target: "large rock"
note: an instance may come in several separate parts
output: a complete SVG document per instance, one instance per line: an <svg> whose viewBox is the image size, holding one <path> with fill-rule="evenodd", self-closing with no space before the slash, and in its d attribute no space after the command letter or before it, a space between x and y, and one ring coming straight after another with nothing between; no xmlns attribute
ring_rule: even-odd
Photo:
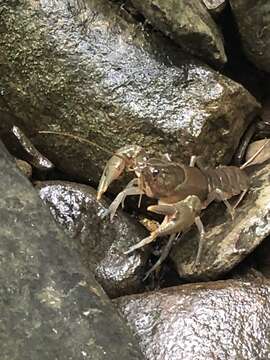
<svg viewBox="0 0 270 360"><path fill-rule="evenodd" d="M110 155L102 148L113 151L124 145L134 143L146 147L152 155L159 152L171 153L176 160L188 161L191 154L203 153L206 160L213 163L229 162L243 132L259 108L257 102L243 87L183 53L160 36L143 32L138 26L119 17L119 8L105 0L77 1L11 1L1 2L0 73L1 81L0 112L1 116L0 131L7 132L13 121L33 139L38 149L58 167L72 175L87 180L98 181L105 163ZM37 134L37 130L54 130L71 132L94 141L101 147L89 145L62 136Z"/></svg>
<svg viewBox="0 0 270 360"><path fill-rule="evenodd" d="M247 57L252 62L259 68L270 73L270 4L269 0L229 0L235 18L238 26L241 37L244 50Z"/></svg>
<svg viewBox="0 0 270 360"><path fill-rule="evenodd" d="M78 246L84 264L94 273L97 280L103 287L108 295L112 297L129 294L141 290L143 285L142 279L144 275L147 256L147 251L135 253L131 256L123 254L126 250L147 236L147 233L141 225L134 222L119 210L111 223L108 216L102 220L102 215L110 205L105 200L99 201L96 200L96 191L90 186L68 182L58 181L38 182L37 187L39 194L43 201L49 205L51 212L57 222L62 225L67 232L74 240Z"/></svg>
<svg viewBox="0 0 270 360"><path fill-rule="evenodd" d="M222 36L216 24L201 1L195 0L147 0L143 1L137 0L132 0L132 2L151 23L155 27L172 39L185 50L203 59L208 63L212 63L216 65L222 66L227 60L223 44Z"/></svg>
<svg viewBox="0 0 270 360"><path fill-rule="evenodd" d="M47 360L58 359L83 360L142 359L140 352L127 327L117 313L102 289L80 264L80 260L72 241L56 224L48 210L28 181L19 171L9 155L0 142L0 281L0 305L1 309L0 328L1 360Z"/></svg>
<svg viewBox="0 0 270 360"><path fill-rule="evenodd" d="M194 266L198 245L198 231L194 229L188 233L182 238L180 243L172 250L171 257L175 265L180 276L187 279L198 280L213 279L230 270L258 246L270 233L270 185L269 181L270 165L268 161L256 169L254 166L249 170L251 178L251 185L248 192L236 210L235 216L233 222L224 205L220 203L211 205L205 216L201 217L206 231L200 266Z"/></svg>
<svg viewBox="0 0 270 360"><path fill-rule="evenodd" d="M115 302L139 338L141 348L147 360L162 360L166 359L175 360L214 360L218 359L229 360L257 360L268 359L270 355L270 330L269 326L270 316L270 282L260 279L251 281L222 281L210 283L186 285L150 293L125 297L116 299Z"/></svg>

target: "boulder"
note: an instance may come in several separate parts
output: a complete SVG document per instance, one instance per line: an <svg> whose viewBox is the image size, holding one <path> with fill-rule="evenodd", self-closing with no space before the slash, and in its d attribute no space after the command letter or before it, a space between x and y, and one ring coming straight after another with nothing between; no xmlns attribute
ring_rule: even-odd
<svg viewBox="0 0 270 360"><path fill-rule="evenodd" d="M110 153L127 144L143 145L151 154L170 153L175 160L188 162L191 155L200 154L211 164L229 162L242 134L259 109L258 103L243 87L182 52L159 34L143 32L136 23L128 22L119 16L119 7L105 0L37 1L26 0L22 2L7 1L0 4L1 20L0 57L1 94L0 99L0 131L7 140L7 134L14 123L26 133L40 152L53 162L55 166L75 178L97 183ZM89 144L62 135L38 134L39 130L49 130L76 134L95 143Z"/></svg>
<svg viewBox="0 0 270 360"><path fill-rule="evenodd" d="M270 309L270 282L261 278L251 281L235 280L221 281L209 283L185 285L145 294L135 295L119 298L114 301L138 337L142 351L147 360L162 360L166 359L175 360L183 359L188 360L206 360L222 359L227 360L248 359L256 360L267 359L270 354L270 333L269 329Z"/></svg>
<svg viewBox="0 0 270 360"><path fill-rule="evenodd" d="M148 235L144 228L119 210L111 223L108 216L102 219L102 217L109 205L106 200L96 201L96 191L90 186L63 181L48 181L46 182L38 182L36 187L42 200L48 205L54 218L74 240L78 247L82 261L85 265L91 271L110 297L115 297L140 291L143 287L143 281L144 273L148 252L137 252L130 256L124 254L124 251Z"/></svg>
<svg viewBox="0 0 270 360"><path fill-rule="evenodd" d="M1 311L0 328L1 360L50 360L54 359L87 360L106 360L119 359L119 353L126 359L142 360L143 358L129 329L117 312L100 286L81 264L75 247L72 240L57 226L48 209L42 202L37 193L25 177L20 172L11 157L0 142L0 255L0 303Z"/></svg>
<svg viewBox="0 0 270 360"><path fill-rule="evenodd" d="M270 73L270 4L268 0L259 0L255 2L252 0L230 0L230 4L236 21L237 23L243 46L245 53L249 60L256 65L260 69Z"/></svg>
<svg viewBox="0 0 270 360"><path fill-rule="evenodd" d="M137 8L154 27L162 32L176 42L181 48L190 53L201 58L208 63L212 63L220 67L225 64L227 60L223 44L223 38L216 24L202 2L197 0L147 0L143 1L137 0L132 0L133 5Z"/></svg>

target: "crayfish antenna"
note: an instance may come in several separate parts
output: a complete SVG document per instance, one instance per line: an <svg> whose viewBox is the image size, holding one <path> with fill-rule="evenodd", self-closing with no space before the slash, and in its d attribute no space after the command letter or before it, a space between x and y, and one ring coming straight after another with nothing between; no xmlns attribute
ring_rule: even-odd
<svg viewBox="0 0 270 360"><path fill-rule="evenodd" d="M269 139L267 140L266 140L262 146L258 149L252 157L243 164L240 168L241 170L249 166L250 165L256 165L256 161L255 163L253 162L258 156L270 141L270 139ZM258 164L260 164L259 162Z"/></svg>

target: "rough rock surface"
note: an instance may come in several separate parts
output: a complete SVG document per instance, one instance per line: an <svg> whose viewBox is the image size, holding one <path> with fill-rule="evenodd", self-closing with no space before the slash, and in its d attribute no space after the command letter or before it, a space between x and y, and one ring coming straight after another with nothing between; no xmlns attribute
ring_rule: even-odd
<svg viewBox="0 0 270 360"><path fill-rule="evenodd" d="M223 44L222 36L216 24L201 1L195 0L147 0L143 1L137 0L132 0L133 5L140 11L151 24L173 40L186 51L201 58L208 63L212 63L218 66L222 66L227 60Z"/></svg>
<svg viewBox="0 0 270 360"><path fill-rule="evenodd" d="M206 231L203 252L202 250L201 262L199 266L195 267L194 264L197 251L198 237L198 231L194 229L188 233L182 238L180 243L172 250L171 257L175 265L180 276L189 279L204 279L215 278L232 268L251 252L254 248L260 244L262 240L270 234L270 165L268 161L256 169L250 168L251 184L249 191L236 210L235 216L233 221L223 205L221 203L217 203L210 206L208 214L202 218Z"/></svg>
<svg viewBox="0 0 270 360"><path fill-rule="evenodd" d="M220 15L221 12L225 9L227 2L227 0L203 0L203 2L208 10L214 17Z"/></svg>
<svg viewBox="0 0 270 360"><path fill-rule="evenodd" d="M270 73L270 4L269 0L260 0L256 1L252 0L230 0L230 4L239 29L245 53L249 60L255 64L259 68Z"/></svg>
<svg viewBox="0 0 270 360"><path fill-rule="evenodd" d="M143 360L137 345L126 325L117 313L102 289L80 264L79 257L71 241L56 224L48 210L25 177L20 173L11 157L0 143L0 268L0 306L1 310L0 327L1 360L50 360L54 359L87 360L106 360L119 359L119 353L126 359Z"/></svg>
<svg viewBox="0 0 270 360"><path fill-rule="evenodd" d="M146 294L136 295L116 299L115 302L139 338L141 348L147 360L215 360L219 359L230 360L257 360L268 359L270 355L270 330L269 326L270 314L270 282L262 279L255 281L222 281L209 283L186 285Z"/></svg>
<svg viewBox="0 0 270 360"><path fill-rule="evenodd" d="M168 40L142 31L138 25L128 23L119 16L119 8L105 0L37 1L0 2L1 23L0 56L1 94L0 99L1 131L6 132L14 121L33 141L37 148L53 162L55 166L77 178L98 181L105 163L110 155L93 145L89 145L62 136L37 134L37 130L50 130L67 131L92 140L102 147L113 151L124 145L133 143L145 146L152 155L158 152L171 153L176 160L188 161L192 154L203 153L205 158L213 164L226 162L230 160L242 134L258 109L256 101L243 87L184 54Z"/></svg>
<svg viewBox="0 0 270 360"><path fill-rule="evenodd" d="M123 255L124 251L147 236L147 233L142 226L132 221L125 214L119 210L111 223L108 216L102 220L101 216L109 206L106 201L96 201L96 191L89 186L68 182L58 181L38 182L37 187L39 194L43 201L49 205L51 212L57 222L61 224L67 231L78 245L84 264L94 273L97 280L101 284L108 295L114 297L139 291L143 287L142 279L144 276L144 269L147 258L147 251L141 252L136 252L132 255Z"/></svg>

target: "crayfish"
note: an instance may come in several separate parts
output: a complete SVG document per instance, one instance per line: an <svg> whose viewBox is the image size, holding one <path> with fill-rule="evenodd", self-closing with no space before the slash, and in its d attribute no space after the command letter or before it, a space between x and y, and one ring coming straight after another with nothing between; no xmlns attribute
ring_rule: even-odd
<svg viewBox="0 0 270 360"><path fill-rule="evenodd" d="M128 183L125 189L119 193L110 206L107 213L112 220L119 206L124 204L125 197L132 195L144 195L158 200L158 205L150 206L148 210L165 216L164 220L156 230L151 232L150 236L130 248L126 253L132 252L154 241L160 236L171 235L164 252L156 264L151 268L146 277L163 261L170 251L170 247L178 234L187 231L194 222L200 233L200 237L196 259L195 266L199 264L202 251L204 236L204 229L200 217L201 210L206 208L212 201L223 201L233 219L235 209L249 189L249 177L243 170L249 163L244 164L241 168L234 166L221 166L214 168L204 168L198 163L196 157L192 157L189 166L172 161L168 155L164 155L159 158L151 158L141 146L135 145L128 145L117 150L107 163L102 174L98 188L97 199L101 198L112 182L120 177L125 170L134 172L137 177ZM241 195L235 205L231 206L227 200L236 195ZM266 144L253 156L253 160L263 148Z"/></svg>
<svg viewBox="0 0 270 360"><path fill-rule="evenodd" d="M269 143L269 138L264 143L249 159L242 167L232 166L219 166L215 168L203 168L195 156L192 157L189 166L171 160L167 153L158 158L151 158L141 146L135 145L127 145L117 150L109 160L105 167L99 183L97 198L99 200L113 181L119 178L125 170L134 172L137 177L128 183L124 190L120 192L110 206L107 212L112 220L119 206L124 204L125 197L132 195L140 195L139 206L142 194L157 199L159 204L148 207L148 210L165 216L162 223L146 238L126 251L127 254L154 241L159 237L169 235L169 240L159 260L146 274L145 278L155 269L159 266L169 253L171 246L180 233L187 232L194 222L200 232L200 238L195 263L195 267L199 264L203 246L204 234L204 228L200 218L201 210L205 209L212 201L223 201L233 219L235 209L241 201L249 188L249 178L243 170L246 166L256 164L257 157ZM69 133L53 131L38 131L44 134L51 134L69 137L95 146L110 154L111 152L91 141ZM227 200L236 195L241 195L233 208ZM258 160L257 164L263 162Z"/></svg>

